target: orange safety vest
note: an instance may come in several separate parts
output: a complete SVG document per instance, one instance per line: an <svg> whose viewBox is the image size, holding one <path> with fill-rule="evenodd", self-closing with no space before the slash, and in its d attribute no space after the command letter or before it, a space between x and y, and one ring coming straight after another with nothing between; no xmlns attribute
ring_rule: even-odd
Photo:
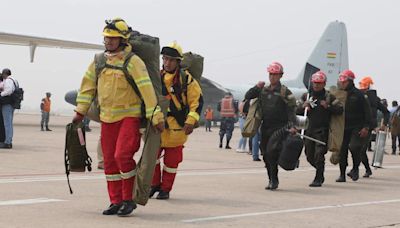
<svg viewBox="0 0 400 228"><path fill-rule="evenodd" d="M205 119L208 120L212 120L213 118L213 111L211 108L210 110L206 110Z"/></svg>
<svg viewBox="0 0 400 228"><path fill-rule="evenodd" d="M235 117L235 111L233 102L233 98L231 97L226 97L221 100L221 112L220 110L221 117Z"/></svg>
<svg viewBox="0 0 400 228"><path fill-rule="evenodd" d="M42 100L43 106L43 111L46 112L50 112L51 101L47 97Z"/></svg>

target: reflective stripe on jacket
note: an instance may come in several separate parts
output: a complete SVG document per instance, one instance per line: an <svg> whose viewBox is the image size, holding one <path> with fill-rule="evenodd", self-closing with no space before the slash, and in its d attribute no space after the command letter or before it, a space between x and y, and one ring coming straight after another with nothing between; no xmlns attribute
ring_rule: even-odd
<svg viewBox="0 0 400 228"><path fill-rule="evenodd" d="M193 125L199 120L203 101L201 88L197 81L193 79L189 72L186 71L187 79L187 92L182 91L181 95L183 104L188 106L188 113L186 117L185 123ZM173 147L182 146L187 140L187 136L178 123L176 119L172 116L168 116L167 119L168 129L165 129L161 135L161 147ZM172 88L174 80L175 74L164 72L164 83L167 90L168 95L167 96L170 101L174 103L178 110L181 110L182 108L179 101ZM180 77L180 82L182 86L182 77Z"/></svg>
<svg viewBox="0 0 400 228"><path fill-rule="evenodd" d="M221 101L221 112L220 110L221 117L227 117L227 118L231 117L235 117L235 109L232 97L224 97Z"/></svg>
<svg viewBox="0 0 400 228"><path fill-rule="evenodd" d="M124 74L121 70L108 68L103 69L97 80L95 70L95 63L92 61L82 80L81 86L76 100L77 104L76 111L81 114L86 114L97 92L100 109L100 119L102 122L111 123L119 121L127 117L142 117L141 108L141 99L134 91L132 87L126 79ZM134 80L141 94L145 106L146 118L150 119L154 110L153 125L163 121L163 116L157 104L157 98L145 65L143 61L138 56L133 55L127 67L129 74ZM106 64L122 67L128 54L131 52L132 48L129 44L124 50L116 54L104 54L107 58Z"/></svg>

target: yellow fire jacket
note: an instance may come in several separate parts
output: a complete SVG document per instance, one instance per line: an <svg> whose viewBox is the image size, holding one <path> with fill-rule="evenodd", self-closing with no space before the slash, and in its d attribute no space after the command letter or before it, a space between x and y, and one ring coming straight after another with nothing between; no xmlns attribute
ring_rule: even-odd
<svg viewBox="0 0 400 228"><path fill-rule="evenodd" d="M119 121L127 117L142 117L141 106L142 101L125 78L123 71L116 69L104 68L96 79L95 67L95 63L92 61L82 80L81 86L77 98L77 106L75 111L85 116L97 91L98 100L100 108L100 121L107 123L111 123ZM145 104L146 118L150 119L154 110L153 125L157 125L159 122L163 122L163 115L159 106L157 106L157 98L145 65L143 61L138 56L134 55L131 59L127 67L130 76L132 77L138 88ZM128 54L131 52L132 48L128 45L123 51L115 54L105 54L107 64L115 66L122 67Z"/></svg>
<svg viewBox="0 0 400 228"><path fill-rule="evenodd" d="M203 100L201 88L198 82L192 77L188 71L185 72L187 79L187 91L186 93L182 91L180 95L182 99L183 104L188 107L188 113L185 119L185 123L193 125L199 120L203 103ZM168 115L167 120L168 129L165 130L161 135L161 147L175 147L183 145L187 140L187 136L179 124L175 117ZM165 72L161 72L164 74L164 85L165 85L163 93L170 101L171 105L175 105L178 110L182 110L182 106L177 97L173 88L175 74ZM183 84L182 77L179 77L181 86ZM169 108L168 110L169 114L171 111Z"/></svg>

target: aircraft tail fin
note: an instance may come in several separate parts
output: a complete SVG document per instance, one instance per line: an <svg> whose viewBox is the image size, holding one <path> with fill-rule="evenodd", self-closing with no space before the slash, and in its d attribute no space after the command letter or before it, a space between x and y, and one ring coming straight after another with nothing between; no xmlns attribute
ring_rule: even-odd
<svg viewBox="0 0 400 228"><path fill-rule="evenodd" d="M299 87L303 87L303 85L307 88L309 87L311 75L320 70L324 72L327 76L327 86L336 85L339 73L344 70L349 68L348 56L347 33L345 24L343 22L335 21L328 25L309 58L296 80L286 82L286 86Z"/></svg>

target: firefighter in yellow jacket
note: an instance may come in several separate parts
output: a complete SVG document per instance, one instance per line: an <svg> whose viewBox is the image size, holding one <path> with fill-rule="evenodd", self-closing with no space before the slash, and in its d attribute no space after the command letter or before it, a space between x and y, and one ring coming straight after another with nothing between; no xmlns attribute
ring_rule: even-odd
<svg viewBox="0 0 400 228"><path fill-rule="evenodd" d="M135 178L136 163L132 156L139 150L141 140L139 130L142 116L152 120L152 124L161 132L164 128L164 117L158 106L155 92L144 63L138 56L132 54L132 48L127 41L130 35L130 29L123 19L118 18L107 22L103 30L104 42L106 51L101 55L105 60L104 69L97 69L101 65L97 59L91 63L83 78L77 98L77 107L73 122L81 122L97 93L100 110L101 130L101 144L104 157L104 168L111 205L102 213L106 215L128 216L136 207L132 195ZM132 80L136 86L136 91L132 84ZM144 105L145 114L143 113L142 105Z"/></svg>
<svg viewBox="0 0 400 228"><path fill-rule="evenodd" d="M172 188L179 163L183 160L183 148L189 134L192 133L195 125L199 120L203 103L202 93L198 82L192 77L188 71L185 71L180 68L180 63L182 59L182 49L175 41L171 44L162 48L161 54L163 55L163 68L161 72L162 86L162 93L170 102L167 116L166 129L161 135L161 148L158 155L159 158L164 150L163 161L163 168L162 173L159 159L155 170L150 193L150 198L158 191L157 199L169 199L169 193Z"/></svg>

